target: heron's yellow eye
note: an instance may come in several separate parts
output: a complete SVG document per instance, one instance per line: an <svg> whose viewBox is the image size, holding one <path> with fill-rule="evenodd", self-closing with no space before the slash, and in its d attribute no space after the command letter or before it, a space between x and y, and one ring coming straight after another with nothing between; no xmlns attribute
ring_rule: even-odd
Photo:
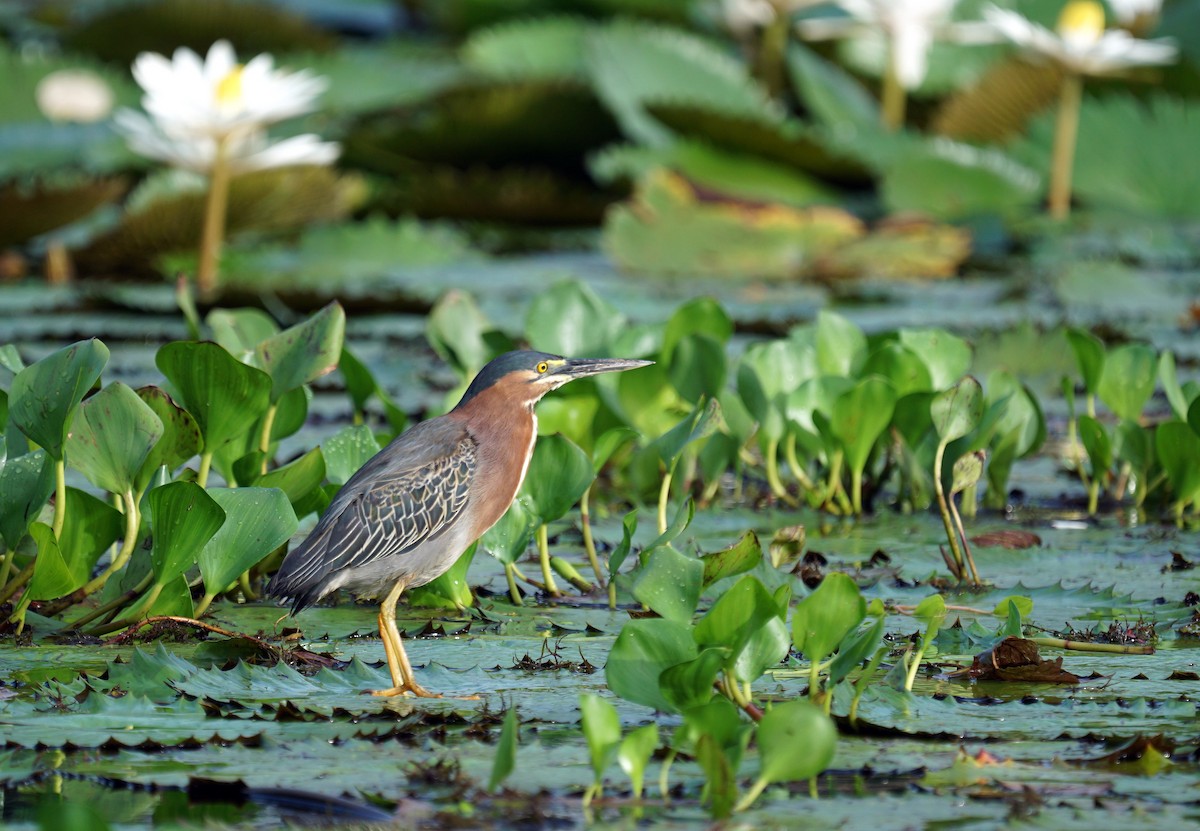
<svg viewBox="0 0 1200 831"><path fill-rule="evenodd" d="M548 371L548 364L544 361L537 364L536 370L539 374L543 374Z"/></svg>

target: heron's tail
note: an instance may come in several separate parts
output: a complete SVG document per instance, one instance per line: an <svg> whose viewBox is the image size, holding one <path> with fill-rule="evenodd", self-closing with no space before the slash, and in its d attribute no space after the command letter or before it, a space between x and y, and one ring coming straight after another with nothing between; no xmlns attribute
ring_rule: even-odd
<svg viewBox="0 0 1200 831"><path fill-rule="evenodd" d="M290 602L291 613L295 614L316 602L326 591L326 576L320 567L321 555L325 547L327 533L319 534L314 531L300 546L288 553L280 567L266 587L266 592L269 596Z"/></svg>

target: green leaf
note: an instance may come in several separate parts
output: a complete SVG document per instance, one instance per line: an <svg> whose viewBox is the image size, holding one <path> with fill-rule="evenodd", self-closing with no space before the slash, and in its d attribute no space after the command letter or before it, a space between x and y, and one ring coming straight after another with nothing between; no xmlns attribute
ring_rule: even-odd
<svg viewBox="0 0 1200 831"><path fill-rule="evenodd" d="M595 782L601 782L605 772L612 762L618 750L618 746L621 740L621 729L620 720L615 707L606 699L594 694L581 694L579 699L581 716L581 727L587 742Z"/></svg>
<svg viewBox="0 0 1200 831"><path fill-rule="evenodd" d="M631 550L633 537L637 527L638 517L638 512L636 508L627 514L622 521L623 536L622 541L612 548L606 563L610 581L616 576Z"/></svg>
<svg viewBox="0 0 1200 831"><path fill-rule="evenodd" d="M83 473L98 488L120 494L133 490L150 452L164 435L165 429L159 416L128 386L119 381L105 387L82 404L73 420L66 447L71 466Z"/></svg>
<svg viewBox="0 0 1200 831"><path fill-rule="evenodd" d="M159 468L165 466L170 475L202 449L202 439L199 428L194 419L188 412L177 405L163 389L155 386L144 386L136 391L139 398L158 416L163 428L163 435L148 454L135 481L135 493L144 491Z"/></svg>
<svg viewBox="0 0 1200 831"><path fill-rule="evenodd" d="M1178 380L1174 355L1170 350L1165 350L1159 355L1158 372L1158 379L1162 386L1166 397L1176 418L1186 421L1189 403L1187 397Z"/></svg>
<svg viewBox="0 0 1200 831"><path fill-rule="evenodd" d="M1010 606L1014 604L1017 606L1018 613L1021 617L1026 618L1032 613L1034 606L1034 601L1029 596L1013 595L1005 598L998 603L993 610L992 614L997 617L1006 618L1010 615Z"/></svg>
<svg viewBox="0 0 1200 831"><path fill-rule="evenodd" d="M225 512L202 488L193 482L170 482L152 490L146 495L149 506L152 537L151 561L156 583L164 585L187 571L197 560L199 552L225 522Z"/></svg>
<svg viewBox="0 0 1200 831"><path fill-rule="evenodd" d="M278 334L280 330L278 325L272 317L263 310L254 308L242 308L240 309L214 309L208 314L206 321L213 333L213 340L219 344L232 354L243 360L249 357L260 343Z"/></svg>
<svg viewBox="0 0 1200 831"><path fill-rule="evenodd" d="M474 542L455 560L451 567L428 583L407 591L406 596L410 605L421 608L432 608L462 611L474 605L474 596L466 579L478 547L478 542Z"/></svg>
<svg viewBox="0 0 1200 831"><path fill-rule="evenodd" d="M901 329L898 333L899 342L917 355L928 368L933 391L938 391L948 388L959 380L970 369L972 358L972 349L966 341L942 329Z"/></svg>
<svg viewBox="0 0 1200 831"><path fill-rule="evenodd" d="M1082 378L1085 391L1091 395L1097 394L1105 359L1105 348L1103 342L1089 331L1076 328L1068 328L1064 333L1074 354Z"/></svg>
<svg viewBox="0 0 1200 831"><path fill-rule="evenodd" d="M855 630L866 615L866 603L854 581L844 573L836 572L827 575L815 591L796 605L792 620L792 638L794 647L803 653L810 662L822 661L835 651L846 636Z"/></svg>
<svg viewBox="0 0 1200 831"><path fill-rule="evenodd" d="M591 461L585 452L563 435L541 436L537 441L522 488L522 493L528 501L530 509L542 525L557 520L574 507L595 478Z"/></svg>
<svg viewBox="0 0 1200 831"><path fill-rule="evenodd" d="M532 541L539 523L537 517L526 507L524 500L518 499L513 501L504 515L483 536L481 542L487 552L505 565L515 564L524 554Z"/></svg>
<svg viewBox="0 0 1200 831"><path fill-rule="evenodd" d="M860 381L852 388L834 400L829 428L843 445L847 462L852 471L862 471L875 443L884 432L891 420L896 398L895 390L887 380L873 375Z"/></svg>
<svg viewBox="0 0 1200 831"><path fill-rule="evenodd" d="M9 417L24 434L56 461L63 458L67 436L76 408L98 379L109 358L109 349L97 338L73 344L57 351L20 371L14 376L9 393Z"/></svg>
<svg viewBox="0 0 1200 831"><path fill-rule="evenodd" d="M669 545L661 545L651 552L645 566L638 572L631 591L635 598L666 619L682 622L690 621L698 603L701 591L704 567L698 558L680 553Z"/></svg>
<svg viewBox="0 0 1200 831"><path fill-rule="evenodd" d="M672 429L651 444L668 470L673 470L674 466L686 448L692 443L711 435L718 428L717 417L720 412L720 404L716 399L712 399L695 409Z"/></svg>
<svg viewBox="0 0 1200 831"><path fill-rule="evenodd" d="M968 376L959 381L956 385L935 395L930 404L930 413L940 442L947 444L970 433L980 422L983 416L984 402L983 392L979 382L972 377Z"/></svg>
<svg viewBox="0 0 1200 831"><path fill-rule="evenodd" d="M226 514L226 520L200 551L197 557L206 592L214 595L224 590L243 572L251 568L290 539L297 529L298 522L285 494L280 489L251 487L232 489L209 489L208 494Z"/></svg>
<svg viewBox="0 0 1200 831"><path fill-rule="evenodd" d="M663 671L658 680L658 687L664 697L671 702L676 711L685 712L691 708L704 705L711 699L714 693L714 683L718 675L728 662L728 650L723 647L709 647L700 651L696 658L667 668Z"/></svg>
<svg viewBox="0 0 1200 831"><path fill-rule="evenodd" d="M706 789L711 815L716 819L724 819L731 815L737 795L737 785L736 772L727 754L710 734L702 734L696 742L694 754L705 775Z"/></svg>
<svg viewBox="0 0 1200 831"><path fill-rule="evenodd" d="M403 430L407 422L407 416L397 405L378 382L367 366L350 351L344 347L339 358L338 367L356 411L360 413L365 412L367 402L373 395L379 398L390 426L397 434Z"/></svg>
<svg viewBox="0 0 1200 831"><path fill-rule="evenodd" d="M675 344L672 358L667 369L671 384L685 401L697 402L707 397L714 401L725 387L726 373L726 358L723 344L706 335L693 334L685 336Z"/></svg>
<svg viewBox="0 0 1200 831"><path fill-rule="evenodd" d="M633 730L622 740L617 753L617 761L624 772L630 777L634 800L641 799L646 768L658 745L659 736L657 723L653 722Z"/></svg>
<svg viewBox="0 0 1200 831"><path fill-rule="evenodd" d="M836 748L838 732L832 721L820 708L804 698L775 704L767 711L758 725L757 740L760 757L760 778L770 783L786 782L811 778L825 770L832 762Z"/></svg>
<svg viewBox="0 0 1200 831"><path fill-rule="evenodd" d="M203 440L203 451L212 452L249 432L266 411L270 400L272 381L268 375L239 361L221 346L210 342L181 342L164 345L156 354L156 365L171 383L184 407L195 420Z"/></svg>
<svg viewBox="0 0 1200 831"><path fill-rule="evenodd" d="M1091 462L1093 476L1100 476L1108 472L1113 467L1113 450L1109 436L1105 428L1098 420L1087 415L1081 415L1078 419L1078 434Z"/></svg>
<svg viewBox="0 0 1200 831"><path fill-rule="evenodd" d="M259 343L254 350L253 362L271 377L270 401L275 404L285 394L335 369L343 347L345 327L345 311L335 300L305 321L289 328Z"/></svg>
<svg viewBox="0 0 1200 831"><path fill-rule="evenodd" d="M460 53L464 64L486 76L509 80L534 79L565 79L584 80L586 76L584 53L585 36L594 26L581 18L564 16L534 19L518 19L473 32L461 48Z"/></svg>
<svg viewBox="0 0 1200 831"><path fill-rule="evenodd" d="M966 489L975 485L982 478L984 456L982 450L963 455L954 463L952 471L952 483L949 492L951 496L962 492Z"/></svg>
<svg viewBox="0 0 1200 831"><path fill-rule="evenodd" d="M54 490L55 484L54 466L45 452L41 449L19 456L9 456L6 451L4 436L0 435L0 539L9 550L15 549L28 528L31 521L36 518Z"/></svg>
<svg viewBox="0 0 1200 831"><path fill-rule="evenodd" d="M879 105L860 83L838 66L820 57L810 49L793 40L787 48L787 65L792 83L805 104L822 123L829 127L840 128L850 125L876 132L880 123Z"/></svg>
<svg viewBox="0 0 1200 831"><path fill-rule="evenodd" d="M105 551L122 533L125 525L123 516L109 504L75 488L67 488L66 516L61 536L55 540L51 529L47 536L39 527L50 529L42 523L33 523L30 532L39 546L33 577L21 601L46 600L64 596L83 586L91 578L93 569Z"/></svg>
<svg viewBox="0 0 1200 831"><path fill-rule="evenodd" d="M751 638L771 620L780 617L779 610L772 596L757 577L746 573L721 596L695 626L694 637L700 647L713 646L729 649L728 664L732 665ZM784 656L780 655L776 662Z"/></svg>
<svg viewBox="0 0 1200 831"><path fill-rule="evenodd" d="M605 682L613 693L628 701L666 712L679 712L660 690L659 678L666 669L697 658L698 650L689 625L668 619L634 619L625 624L613 645L605 666Z"/></svg>
<svg viewBox="0 0 1200 831"><path fill-rule="evenodd" d="M893 385L898 400L912 393L932 392L935 388L933 384L928 366L915 352L897 341L889 340L879 345L867 358L862 371L864 375L876 375L884 377Z"/></svg>
<svg viewBox="0 0 1200 831"><path fill-rule="evenodd" d="M921 648L923 649L931 643L943 624L947 613L945 598L939 594L935 594L923 599L914 610L913 615L925 628L922 638Z"/></svg>
<svg viewBox="0 0 1200 831"><path fill-rule="evenodd" d="M497 745L492 767L487 786L488 792L493 792L512 772L516 766L516 762L518 739L518 721L515 707L510 706L505 715Z"/></svg>
<svg viewBox="0 0 1200 831"><path fill-rule="evenodd" d="M627 442L638 437L638 433L630 428L622 426L617 426L607 430L596 439L591 456L593 471L596 476L616 451Z"/></svg>
<svg viewBox="0 0 1200 831"><path fill-rule="evenodd" d="M289 463L271 470L255 479L253 483L256 487L277 488L283 491L294 507L313 493L321 484L325 477L326 468L321 448L317 447Z"/></svg>
<svg viewBox="0 0 1200 831"><path fill-rule="evenodd" d="M867 343L865 335L857 325L844 317L833 312L823 310L818 313L815 329L815 342L817 365L822 374L840 376L853 376L865 359Z"/></svg>
<svg viewBox="0 0 1200 831"><path fill-rule="evenodd" d="M714 552L702 554L700 559L704 566L703 586L706 588L719 580L751 570L762 561L762 549L757 535L752 531L748 531L736 542L727 548Z"/></svg>
<svg viewBox="0 0 1200 831"><path fill-rule="evenodd" d="M525 331L532 348L550 353L572 357L599 356L608 352L614 339L626 322L624 316L586 284L578 281L563 281L535 294L526 316Z"/></svg>
<svg viewBox="0 0 1200 831"><path fill-rule="evenodd" d="M1096 392L1100 399L1119 417L1131 421L1138 421L1155 387L1157 371L1157 357L1154 348L1143 344L1125 344L1110 351L1105 360Z"/></svg>
<svg viewBox="0 0 1200 831"><path fill-rule="evenodd" d="M493 328L471 294L457 289L451 289L441 296L430 312L426 324L425 337L439 357L453 367L464 382L479 372L496 354L488 337Z"/></svg>
<svg viewBox="0 0 1200 831"><path fill-rule="evenodd" d="M882 615L874 616L869 615L854 633L846 639L839 649L829 668L829 688L834 687L849 676L866 659L873 655L883 641L885 619Z"/></svg>
<svg viewBox="0 0 1200 831"><path fill-rule="evenodd" d="M321 448L326 467L326 474L330 482L336 485L343 485L360 467L381 450L370 428L364 425L355 425L343 428L322 443Z"/></svg>
<svg viewBox="0 0 1200 831"><path fill-rule="evenodd" d="M1159 425L1155 431L1155 442L1158 459L1169 481L1175 503L1181 506L1200 498L1200 436L1192 426L1179 421L1171 421ZM1188 414L1190 421L1193 412L1200 411L1200 405L1194 404Z"/></svg>

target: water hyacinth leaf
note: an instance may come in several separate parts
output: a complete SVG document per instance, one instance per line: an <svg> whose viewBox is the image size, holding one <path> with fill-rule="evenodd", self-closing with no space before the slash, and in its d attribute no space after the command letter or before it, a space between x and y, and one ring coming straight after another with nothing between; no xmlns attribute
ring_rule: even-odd
<svg viewBox="0 0 1200 831"><path fill-rule="evenodd" d="M626 514L622 521L622 541L612 548L607 560L607 568L611 579L617 574L631 550L633 537L637 527L638 517L638 511L635 509Z"/></svg>
<svg viewBox="0 0 1200 831"><path fill-rule="evenodd" d="M103 388L80 406L74 417L66 444L70 464L100 489L118 494L132 491L151 451L164 435L165 429L159 416L128 386L120 382L115 382Z"/></svg>
<svg viewBox="0 0 1200 831"><path fill-rule="evenodd" d="M658 745L659 736L657 723L652 723L633 730L622 740L617 753L617 760L621 768L630 777L634 800L640 799L642 795L646 768Z"/></svg>
<svg viewBox="0 0 1200 831"><path fill-rule="evenodd" d="M334 301L306 320L259 343L254 350L253 363L267 373L271 379L270 401L275 404L285 393L300 387L333 370L342 351L345 329L345 313L340 304Z"/></svg>
<svg viewBox="0 0 1200 831"><path fill-rule="evenodd" d="M743 649L753 636L771 620L780 618L780 610L773 597L757 577L746 573L731 588L725 591L696 625L693 633L698 645L723 647L729 650L728 656L730 664L737 659Z"/></svg>
<svg viewBox="0 0 1200 831"><path fill-rule="evenodd" d="M733 677L742 683L749 684L756 680L769 668L778 666L788 655L791 643L791 639L787 625L781 617L775 617L768 620L765 625L755 631L738 655L733 667Z"/></svg>
<svg viewBox="0 0 1200 831"><path fill-rule="evenodd" d="M926 636L931 638L930 631L935 635L942 625L947 613L947 609L944 597L938 593L923 599L916 607L913 612L913 617L926 627Z"/></svg>
<svg viewBox="0 0 1200 831"><path fill-rule="evenodd" d="M579 500L595 478L591 461L585 452L563 435L543 436L537 441L522 489L522 493L534 515L544 524L551 522L565 515Z"/></svg>
<svg viewBox="0 0 1200 831"><path fill-rule="evenodd" d="M370 428L364 425L353 425L340 430L321 444L321 448L326 467L326 475L331 483L341 486L365 463L381 449Z"/></svg>
<svg viewBox="0 0 1200 831"><path fill-rule="evenodd" d="M1032 453L1044 443L1046 436L1045 418L1034 394L1013 373L1006 371L992 372L988 379L988 401L994 403L1005 401L1003 408L998 409L994 437L1002 441L1011 434L1015 435L1015 450L1018 458ZM993 411L990 406L984 418L984 423L990 420Z"/></svg>
<svg viewBox="0 0 1200 831"><path fill-rule="evenodd" d="M667 619L635 619L623 625L605 664L605 682L609 689L620 698L664 712L678 712L674 706L659 690L659 677L669 668L697 658L698 650L690 628L687 624Z"/></svg>
<svg viewBox="0 0 1200 831"><path fill-rule="evenodd" d="M1003 598L995 607L992 612L995 617L1006 618L1010 616L1010 607L1015 604L1017 608L1017 612L1020 617L1026 618L1032 613L1034 606L1034 602L1031 597L1019 595L1014 595Z"/></svg>
<svg viewBox="0 0 1200 831"><path fill-rule="evenodd" d="M703 335L722 345L726 344L732 335L734 326L732 318L716 300L706 297L689 300L674 311L663 331L660 358L664 363L670 363L676 345L690 335Z"/></svg>
<svg viewBox="0 0 1200 831"><path fill-rule="evenodd" d="M215 309L208 314L206 322L212 331L214 340L232 354L243 360L250 356L259 344L279 333L280 328L273 318L263 310L252 308Z"/></svg>
<svg viewBox="0 0 1200 831"><path fill-rule="evenodd" d="M148 454L135 480L135 493L144 491L159 468L165 465L169 473L173 474L178 468L202 450L202 437L195 419L185 410L177 405L162 388L154 386L144 386L136 391L138 396L159 419L164 433Z"/></svg>
<svg viewBox="0 0 1200 831"><path fill-rule="evenodd" d="M665 669L658 679L658 686L663 696L670 701L679 712L685 712L691 708L704 705L712 698L714 691L714 683L718 675L728 662L728 650L723 647L709 647L704 649L693 659Z"/></svg>
<svg viewBox="0 0 1200 831"><path fill-rule="evenodd" d="M517 498L510 506L504 515L484 535L481 540L483 546L491 555L505 565L515 564L524 554L532 541L538 525L538 519L529 509L523 500Z"/></svg>
<svg viewBox="0 0 1200 831"><path fill-rule="evenodd" d="M55 540L51 530L48 538L39 527L50 529L42 523L33 522L30 531L38 545L38 556L35 562L35 571L21 602L52 599L64 596L83 586L91 578L93 569L105 551L124 530L124 517L109 504L83 491L73 488L67 488L67 512L61 535Z"/></svg>
<svg viewBox="0 0 1200 831"><path fill-rule="evenodd" d="M343 348L338 364L338 369L342 376L356 413L364 414L367 403L372 396L377 396L381 402L390 427L397 434L403 430L407 422L407 415L401 410L378 382L367 366L348 349Z"/></svg>
<svg viewBox="0 0 1200 831"><path fill-rule="evenodd" d="M156 583L164 585L183 574L196 562L199 552L225 522L225 511L196 483L179 481L152 489L147 495L152 535L151 561Z"/></svg>
<svg viewBox="0 0 1200 831"><path fill-rule="evenodd" d="M814 662L823 660L835 651L840 643L859 625L866 615L866 603L858 587L850 577L838 571L827 575L814 592L797 603L792 617L792 638L794 647L803 653L808 660Z"/></svg>
<svg viewBox="0 0 1200 831"><path fill-rule="evenodd" d="M788 338L750 346L743 355L737 374L738 393L750 414L770 437L776 439L782 438L784 426L776 404L777 396L797 389L805 382L818 375L815 345Z"/></svg>
<svg viewBox="0 0 1200 831"><path fill-rule="evenodd" d="M984 403L983 391L978 381L972 377L968 376L959 381L956 385L935 395L930 404L930 414L940 441L947 444L970 433L980 422L983 415Z"/></svg>
<svg viewBox="0 0 1200 831"><path fill-rule="evenodd" d="M972 351L970 346L965 340L942 329L901 329L898 333L899 342L918 356L928 368L933 390L938 391L948 388L966 374L970 367L972 359Z"/></svg>
<svg viewBox="0 0 1200 831"><path fill-rule="evenodd" d="M689 622L696 609L701 592L704 567L698 558L681 553L669 545L661 545L651 552L645 566L638 573L632 588L633 597L669 621Z"/></svg>
<svg viewBox="0 0 1200 831"><path fill-rule="evenodd" d="M320 486L325 477L326 468L321 448L317 447L285 465L271 470L253 480L253 484L258 487L277 488L283 491L294 507Z"/></svg>
<svg viewBox="0 0 1200 831"><path fill-rule="evenodd" d="M714 432L718 426L717 418L720 412L720 404L715 398L696 408L673 428L654 442L653 446L667 469L671 470L689 444L706 437Z"/></svg>
<svg viewBox="0 0 1200 831"><path fill-rule="evenodd" d="M867 345L866 336L858 326L844 317L833 312L822 310L818 315L815 327L815 340L817 364L821 374L840 376L853 376L866 358Z"/></svg>
<svg viewBox="0 0 1200 831"><path fill-rule="evenodd" d="M863 375L877 375L888 379L895 389L898 399L913 393L931 392L934 388L929 369L926 363L913 351L897 341L887 341L874 350L868 357L863 367Z"/></svg>
<svg viewBox="0 0 1200 831"><path fill-rule="evenodd" d="M1090 395L1095 395L1098 391L1105 360L1105 344L1091 332L1076 328L1068 328L1064 333L1074 354L1082 379L1085 392Z"/></svg>
<svg viewBox="0 0 1200 831"><path fill-rule="evenodd" d="M1200 397L1197 397L1189 407L1186 420L1189 425L1197 435L1200 435Z"/></svg>
<svg viewBox="0 0 1200 831"><path fill-rule="evenodd" d="M883 615L868 615L863 624L840 647L829 668L829 684L832 688L845 679L877 650L883 639L885 619Z"/></svg>
<svg viewBox="0 0 1200 831"><path fill-rule="evenodd" d="M1112 444L1105 428L1097 419L1087 415L1081 415L1078 419L1078 434L1092 465L1093 476L1101 475L1110 470L1114 460Z"/></svg>
<svg viewBox="0 0 1200 831"><path fill-rule="evenodd" d="M706 335L692 334L685 336L676 343L667 370L671 383L685 401L696 402L706 397L714 400L724 388L726 376L726 364L724 344Z"/></svg>
<svg viewBox="0 0 1200 831"><path fill-rule="evenodd" d="M600 471L616 451L627 442L638 438L638 433L630 428L622 426L617 426L607 430L597 438L592 449L591 457L593 472L598 475Z"/></svg>
<svg viewBox="0 0 1200 831"><path fill-rule="evenodd" d="M36 518L54 490L55 484L54 466L44 450L39 449L19 456L12 456L0 451L0 538L8 549L15 549L28 528L31 521ZM0 435L0 450L7 450L4 437Z"/></svg>
<svg viewBox="0 0 1200 831"><path fill-rule="evenodd" d="M752 531L748 531L736 542L727 548L714 552L703 554L700 559L704 566L703 584L706 588L719 580L751 570L762 561L762 547L756 534Z"/></svg>
<svg viewBox="0 0 1200 831"><path fill-rule="evenodd" d="M883 433L891 419L895 404L896 396L894 389L886 379L873 376L864 379L833 401L830 428L844 447L847 462L852 471L861 471L865 466L870 453L876 441Z"/></svg>
<svg viewBox="0 0 1200 831"><path fill-rule="evenodd" d="M14 376L9 393L9 417L22 433L44 450L53 460L63 459L67 434L77 407L98 379L109 358L109 349L97 338L76 343L55 352L20 371Z"/></svg>
<svg viewBox="0 0 1200 831"><path fill-rule="evenodd" d="M209 489L208 494L226 514L226 519L217 532L200 550L197 559L207 593L214 595L222 591L247 570L285 543L297 530L298 522L285 494L277 488L248 487L233 489Z"/></svg>
<svg viewBox="0 0 1200 831"><path fill-rule="evenodd" d="M950 489L950 494L955 495L978 483L982 476L984 456L983 451L976 451L963 456L954 463L952 470L952 483Z"/></svg>
<svg viewBox="0 0 1200 831"><path fill-rule="evenodd" d="M594 694L581 694L580 699L581 727L587 742L595 782L601 782L605 772L615 758L621 739L621 724L616 708L606 699Z"/></svg>
<svg viewBox="0 0 1200 831"><path fill-rule="evenodd" d="M457 289L451 289L440 298L429 313L425 332L427 341L442 360L451 365L464 381L472 377L496 355L490 334L494 328L471 294Z"/></svg>
<svg viewBox="0 0 1200 831"><path fill-rule="evenodd" d="M1162 386L1166 397L1176 418L1186 422L1189 404L1188 398L1178 380L1174 355L1170 350L1165 350L1159 355L1158 374L1158 379Z"/></svg>
<svg viewBox="0 0 1200 831"><path fill-rule="evenodd" d="M1096 391L1099 397L1111 411L1121 418L1131 421L1138 421L1146 404L1154 390L1157 372L1157 357L1153 348L1142 344L1126 344L1113 349L1107 354Z"/></svg>
<svg viewBox="0 0 1200 831"><path fill-rule="evenodd" d="M220 345L209 342L180 342L165 344L156 355L156 366L171 383L180 401L195 420L203 439L203 451L210 452L248 433L266 411L270 400L272 381L267 374L238 360Z"/></svg>
<svg viewBox="0 0 1200 831"><path fill-rule="evenodd" d="M553 354L573 357L606 355L612 342L625 323L624 316L586 284L576 281L562 281L541 292L536 293L527 312L525 330L532 348Z"/></svg>
<svg viewBox="0 0 1200 831"><path fill-rule="evenodd" d="M825 770L832 763L837 743L837 730L832 721L820 708L804 698L775 704L764 715L758 726L757 739L760 757L760 779L770 783L793 781L811 778Z"/></svg>
<svg viewBox="0 0 1200 831"><path fill-rule="evenodd" d="M1182 422L1170 421L1159 425L1154 433L1158 459L1170 484L1175 504L1180 507L1200 498L1200 437L1190 425ZM1198 407L1193 404L1192 411Z"/></svg>
<svg viewBox="0 0 1200 831"><path fill-rule="evenodd" d="M17 349L13 344L0 345L0 366L15 374L23 370L26 366Z"/></svg>
<svg viewBox="0 0 1200 831"><path fill-rule="evenodd" d="M487 788L488 792L492 792L515 770L518 742L518 724L516 709L511 706L505 714L497 744Z"/></svg>
<svg viewBox="0 0 1200 831"><path fill-rule="evenodd" d="M737 796L737 781L735 769L725 751L711 734L702 734L696 741L694 754L705 775L707 796L712 817L719 820L729 817L733 811Z"/></svg>

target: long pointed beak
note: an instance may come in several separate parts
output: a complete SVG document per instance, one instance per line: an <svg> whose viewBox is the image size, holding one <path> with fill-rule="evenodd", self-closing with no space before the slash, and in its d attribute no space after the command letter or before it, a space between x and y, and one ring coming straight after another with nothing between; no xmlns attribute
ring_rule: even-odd
<svg viewBox="0 0 1200 831"><path fill-rule="evenodd" d="M625 371L651 365L654 361L624 359L597 358L593 359L567 359L566 363L554 370L551 375L564 376L570 380L603 373Z"/></svg>

